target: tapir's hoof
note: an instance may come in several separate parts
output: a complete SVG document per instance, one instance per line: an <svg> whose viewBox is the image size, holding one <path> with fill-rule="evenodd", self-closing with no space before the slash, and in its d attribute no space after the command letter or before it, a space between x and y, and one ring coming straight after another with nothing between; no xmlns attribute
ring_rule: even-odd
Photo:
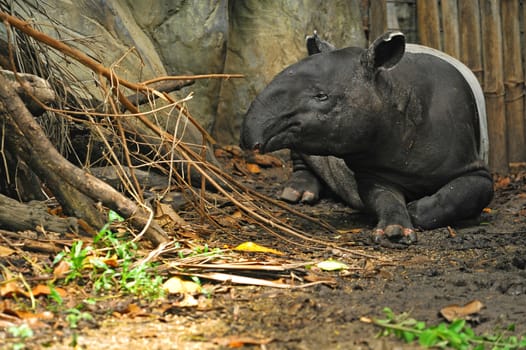
<svg viewBox="0 0 526 350"><path fill-rule="evenodd" d="M317 201L317 195L311 191L307 191L301 192L291 187L285 187L280 195L280 199L292 203L302 202L307 203L313 203Z"/></svg>
<svg viewBox="0 0 526 350"><path fill-rule="evenodd" d="M411 228L406 228L399 225L389 225L384 229L380 228L376 228L373 234L373 236L375 243L381 243L386 237L390 240L395 240L399 243L408 245L413 243L417 241L416 232Z"/></svg>
<svg viewBox="0 0 526 350"><path fill-rule="evenodd" d="M287 188L284 188L280 196L280 200L281 199L288 202L295 203L299 201L301 194L300 192L290 187L285 187Z"/></svg>

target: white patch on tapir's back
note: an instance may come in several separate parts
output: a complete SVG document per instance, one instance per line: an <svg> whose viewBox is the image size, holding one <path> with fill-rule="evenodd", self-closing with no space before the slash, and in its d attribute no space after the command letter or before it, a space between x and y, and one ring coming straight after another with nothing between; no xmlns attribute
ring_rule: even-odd
<svg viewBox="0 0 526 350"><path fill-rule="evenodd" d="M471 88L473 94L475 99L478 112L480 133L479 148L479 156L487 165L488 161L489 144L488 135L487 121L484 96L482 89L476 77L470 69L461 62L445 53L432 48L414 44L406 44L406 52L415 53L428 54L444 60L456 68L463 76Z"/></svg>

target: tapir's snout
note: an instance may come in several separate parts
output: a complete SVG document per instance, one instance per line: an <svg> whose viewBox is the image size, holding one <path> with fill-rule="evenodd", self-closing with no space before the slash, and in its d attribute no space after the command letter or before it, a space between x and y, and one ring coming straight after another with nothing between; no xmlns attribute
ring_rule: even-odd
<svg viewBox="0 0 526 350"><path fill-rule="evenodd" d="M249 125L252 118L247 118L248 114L244 119L241 130L240 145L241 149L252 150L260 150L263 143L263 139L261 129L261 127L254 127Z"/></svg>
<svg viewBox="0 0 526 350"><path fill-rule="evenodd" d="M240 142L241 149L252 150L258 150L264 153L264 146L267 141L265 135L265 131L268 126L271 119L256 98L253 102L244 117L241 129Z"/></svg>

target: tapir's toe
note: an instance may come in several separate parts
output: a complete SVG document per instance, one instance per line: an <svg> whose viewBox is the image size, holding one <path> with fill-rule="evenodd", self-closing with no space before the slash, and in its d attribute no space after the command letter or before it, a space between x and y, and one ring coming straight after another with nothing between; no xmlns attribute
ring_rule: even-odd
<svg viewBox="0 0 526 350"><path fill-rule="evenodd" d="M280 196L280 200L281 199L291 203L296 203L300 201L302 193L299 191L291 187L285 187L282 192Z"/></svg>
<svg viewBox="0 0 526 350"><path fill-rule="evenodd" d="M295 203L299 202L312 204L318 201L320 190L320 183L314 175L307 170L294 172L281 193L280 198L288 202Z"/></svg>
<svg viewBox="0 0 526 350"><path fill-rule="evenodd" d="M416 232L411 228L407 228L400 225L392 224L382 228L376 228L373 234L373 238L376 243L381 243L386 238L391 241L396 241L399 243L408 245L413 243L417 241Z"/></svg>
<svg viewBox="0 0 526 350"><path fill-rule="evenodd" d="M311 191L300 191L291 187L285 187L280 195L280 199L292 203L302 202L303 203L315 203L318 199L318 195Z"/></svg>

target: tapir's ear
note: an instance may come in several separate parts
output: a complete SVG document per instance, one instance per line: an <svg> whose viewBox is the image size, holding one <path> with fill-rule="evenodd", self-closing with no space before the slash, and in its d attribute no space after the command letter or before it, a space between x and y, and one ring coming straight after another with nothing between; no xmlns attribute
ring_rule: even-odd
<svg viewBox="0 0 526 350"><path fill-rule="evenodd" d="M382 69L388 70L396 66L404 54L405 50L405 36L400 32L387 32L376 39L364 53L362 54L361 61L366 67L366 68L372 72Z"/></svg>
<svg viewBox="0 0 526 350"><path fill-rule="evenodd" d="M315 54L323 52L332 51L336 49L335 46L327 42L320 39L317 33L317 31L314 31L313 35L309 36L306 37L306 45L309 56Z"/></svg>

